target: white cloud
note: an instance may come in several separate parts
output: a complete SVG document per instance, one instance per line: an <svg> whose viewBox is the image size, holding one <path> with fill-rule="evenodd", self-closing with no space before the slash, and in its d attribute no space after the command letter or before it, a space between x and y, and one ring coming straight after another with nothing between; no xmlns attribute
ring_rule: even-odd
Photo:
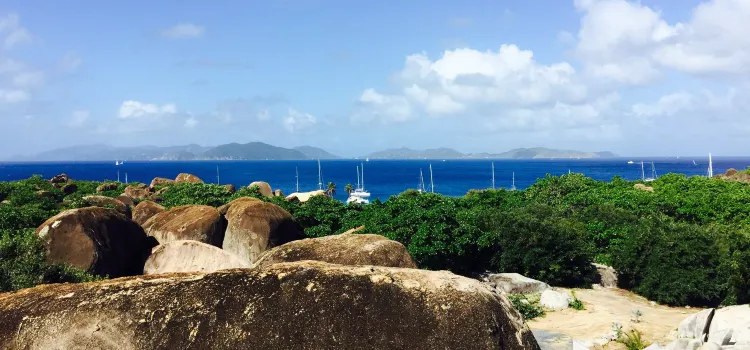
<svg viewBox="0 0 750 350"><path fill-rule="evenodd" d="M34 88L43 85L44 79L44 73L40 71L28 71L26 72L22 72L15 75L12 80L13 85L19 88Z"/></svg>
<svg viewBox="0 0 750 350"><path fill-rule="evenodd" d="M318 121L316 117L310 114L301 112L291 108L289 108L287 113L282 120L282 124L285 130L291 133L306 133L312 131L315 127Z"/></svg>
<svg viewBox="0 0 750 350"><path fill-rule="evenodd" d="M16 61L12 59L0 57L0 74L17 73L23 70L25 66L22 62Z"/></svg>
<svg viewBox="0 0 750 350"><path fill-rule="evenodd" d="M632 112L635 116L642 117L667 116L672 116L682 111L691 109L694 99L692 95L685 92L680 92L663 96L656 102L652 104L644 104L640 103L632 106Z"/></svg>
<svg viewBox="0 0 750 350"><path fill-rule="evenodd" d="M147 103L131 100L126 100L121 104L119 111L119 117L123 119L128 119L159 116L167 114L173 114L177 112L177 107L173 104L167 104L160 106L155 104Z"/></svg>
<svg viewBox="0 0 750 350"><path fill-rule="evenodd" d="M161 32L162 37L173 39L177 39L198 38L204 35L205 27L190 23L181 23L183 24L178 24L173 27L166 29Z"/></svg>
<svg viewBox="0 0 750 350"><path fill-rule="evenodd" d="M256 119L260 121L266 121L270 120L271 116L268 108L264 108L259 111L258 112L256 115Z"/></svg>
<svg viewBox="0 0 750 350"><path fill-rule="evenodd" d="M27 91L17 89L13 90L5 89L0 88L0 104L6 104L4 103L10 104L28 101L30 99L30 95Z"/></svg>
<svg viewBox="0 0 750 350"><path fill-rule="evenodd" d="M187 128L193 128L198 124L198 120L194 117L192 116L185 121L184 126Z"/></svg>
<svg viewBox="0 0 750 350"><path fill-rule="evenodd" d="M18 45L26 44L32 42L32 37L28 30L21 26L19 16L13 12L3 17L0 17L0 39L4 48L6 49L10 49Z"/></svg>
<svg viewBox="0 0 750 350"><path fill-rule="evenodd" d="M661 69L666 68L693 74L750 74L750 22L750 0L712 0L704 2L694 8L690 20L683 23L669 24L660 13L638 2L625 0L576 0L575 5L584 13L579 31L576 53L583 61L589 74L596 78L609 80L624 84L643 85L662 77Z"/></svg>
<svg viewBox="0 0 750 350"><path fill-rule="evenodd" d="M90 112L86 110L77 110L72 113L68 125L71 127L77 127L81 126L88 120L90 116Z"/></svg>
<svg viewBox="0 0 750 350"><path fill-rule="evenodd" d="M80 67L83 62L82 58L75 52L70 51L66 53L62 58L58 64L59 69L65 73L69 73L75 71L79 67Z"/></svg>
<svg viewBox="0 0 750 350"><path fill-rule="evenodd" d="M405 122L422 114L429 116L474 115L498 115L505 111L517 111L506 115L516 115L518 123L524 124L525 112L556 105L561 106L575 106L586 102L589 95L588 88L580 80L574 68L566 62L544 65L535 62L532 51L522 50L514 45L502 45L498 51L481 51L470 49L445 50L441 58L433 61L424 54L409 55L397 80L401 85L401 94L385 94L367 88L358 99L359 108L352 116L353 121Z"/></svg>

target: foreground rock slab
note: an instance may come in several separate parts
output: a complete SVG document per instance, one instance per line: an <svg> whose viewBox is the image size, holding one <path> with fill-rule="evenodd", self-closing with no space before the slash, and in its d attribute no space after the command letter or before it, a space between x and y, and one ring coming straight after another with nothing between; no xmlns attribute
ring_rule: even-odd
<svg viewBox="0 0 750 350"><path fill-rule="evenodd" d="M365 266L355 267L306 261L273 265L266 268L226 270L208 274L188 274L154 275L92 283L45 285L0 296L0 348L9 349L229 349L540 349L533 336L507 299L476 281L447 272Z"/></svg>
<svg viewBox="0 0 750 350"><path fill-rule="evenodd" d="M344 233L318 238L306 239L290 242L266 251L255 263L257 267L270 265L275 263L308 260L312 260L345 265L371 265L391 267L416 268L417 267L405 247L400 243L375 234L358 234Z"/></svg>
<svg viewBox="0 0 750 350"><path fill-rule="evenodd" d="M518 293L540 293L551 288L548 284L534 279L532 279L517 273L498 273L494 274L488 274L482 277L489 285L505 293L509 293L513 294Z"/></svg>
<svg viewBox="0 0 750 350"><path fill-rule="evenodd" d="M228 252L214 246L196 241L183 240L181 241L172 241L155 247L147 260L146 260L143 273L148 274L174 273L181 272L202 272L207 273L225 269L238 268L249 268L250 264L244 260L239 258Z"/></svg>
<svg viewBox="0 0 750 350"><path fill-rule="evenodd" d="M132 215L132 220L140 225L144 225L150 218L159 213L165 211L164 207L158 204L151 201L145 201L138 203L133 210Z"/></svg>
<svg viewBox="0 0 750 350"><path fill-rule="evenodd" d="M65 263L98 275L116 277L140 274L144 263L151 247L144 231L139 225L113 209L94 207L83 208L66 210L52 217L37 228L36 233L45 247L47 261L54 263Z"/></svg>

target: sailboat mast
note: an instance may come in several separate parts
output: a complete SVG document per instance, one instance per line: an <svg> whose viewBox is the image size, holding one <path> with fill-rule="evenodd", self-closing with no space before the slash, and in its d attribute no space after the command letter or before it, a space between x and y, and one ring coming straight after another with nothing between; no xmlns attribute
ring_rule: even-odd
<svg viewBox="0 0 750 350"><path fill-rule="evenodd" d="M360 181L360 179L359 166L355 167L357 168L357 189L361 188Z"/></svg>
<svg viewBox="0 0 750 350"><path fill-rule="evenodd" d="M318 168L319 172L318 176L319 180L319 190L322 190L322 185L323 187L322 180L322 173L321 168L320 161L318 158Z"/></svg>
<svg viewBox="0 0 750 350"><path fill-rule="evenodd" d="M511 190L516 190L515 183L515 174L516 173L512 172L512 185Z"/></svg>
<svg viewBox="0 0 750 350"><path fill-rule="evenodd" d="M296 165L295 169L296 173L296 192L299 192L299 175L298 168Z"/></svg>
<svg viewBox="0 0 750 350"><path fill-rule="evenodd" d="M420 169L420 179L419 188L419 192L421 192L425 191L425 189L423 177L423 173L421 167Z"/></svg>
<svg viewBox="0 0 750 350"><path fill-rule="evenodd" d="M220 176L218 164L216 168L217 172L217 185L221 184L220 183Z"/></svg>
<svg viewBox="0 0 750 350"><path fill-rule="evenodd" d="M494 191L495 187L495 177L494 160L492 163L492 188Z"/></svg>
<svg viewBox="0 0 750 350"><path fill-rule="evenodd" d="M645 178L644 165L643 161L641 161L642 175L642 180L645 181Z"/></svg>
<svg viewBox="0 0 750 350"><path fill-rule="evenodd" d="M117 174L117 181L119 184L120 180L120 173L118 169Z"/></svg>
<svg viewBox="0 0 750 350"><path fill-rule="evenodd" d="M364 191L364 167L362 162L361 165L361 187Z"/></svg>
<svg viewBox="0 0 750 350"><path fill-rule="evenodd" d="M710 152L709 155L709 164L708 173L708 177L711 178L713 177L712 161L712 157Z"/></svg>
<svg viewBox="0 0 750 350"><path fill-rule="evenodd" d="M430 163L430 174L431 188L431 192L434 193L434 187L433 176L432 167Z"/></svg>

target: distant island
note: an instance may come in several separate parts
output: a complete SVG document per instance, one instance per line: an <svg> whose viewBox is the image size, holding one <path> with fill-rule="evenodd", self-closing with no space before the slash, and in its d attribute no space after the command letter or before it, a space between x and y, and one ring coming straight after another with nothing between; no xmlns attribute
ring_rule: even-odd
<svg viewBox="0 0 750 350"><path fill-rule="evenodd" d="M343 158L318 147L304 146L289 148L275 146L261 142L251 142L246 144L232 143L210 147L193 144L178 146L160 147L156 146L114 147L100 144L76 146L56 149L33 155L15 157L9 160L20 161L100 161L104 160L139 161L166 160L178 161L201 160L284 160L341 159ZM588 152L568 150L560 150L538 147L536 148L520 148L500 153L463 153L450 148L440 148L421 150L405 148L394 148L371 153L357 159L526 159L585 158L609 158L617 156L610 152Z"/></svg>
<svg viewBox="0 0 750 350"><path fill-rule="evenodd" d="M520 148L500 153L471 153L465 154L450 148L443 148L420 150L415 150L407 148L396 148L372 153L361 158L378 159L544 159L567 158L611 158L617 156L611 152L606 151L598 152L588 152L569 150L561 150L538 147L534 148Z"/></svg>

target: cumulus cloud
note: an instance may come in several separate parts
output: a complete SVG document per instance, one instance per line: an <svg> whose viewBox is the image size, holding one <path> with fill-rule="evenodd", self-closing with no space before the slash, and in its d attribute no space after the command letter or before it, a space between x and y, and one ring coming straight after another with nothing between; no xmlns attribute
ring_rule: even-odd
<svg viewBox="0 0 750 350"><path fill-rule="evenodd" d="M192 116L185 120L184 126L187 128L193 128L198 124L198 120L194 117Z"/></svg>
<svg viewBox="0 0 750 350"><path fill-rule="evenodd" d="M661 13L639 2L624 0L576 0L575 5L583 12L576 50L577 56L583 60L589 74L596 78L606 79L623 84L640 85L649 83L663 76L660 69L665 68L692 74L750 74L750 23L750 2L743 0L712 0L704 2L693 9L692 16L688 21L671 24L664 19Z"/></svg>
<svg viewBox="0 0 750 350"><path fill-rule="evenodd" d="M639 103L632 106L632 112L635 116L642 117L672 116L682 111L688 110L692 108L694 98L691 94L684 92L678 92L662 96L657 102L650 104Z"/></svg>
<svg viewBox="0 0 750 350"><path fill-rule="evenodd" d="M174 26L170 28L166 29L161 32L162 37L170 39L182 39L197 38L202 37L205 31L205 27L190 23L182 23Z"/></svg>
<svg viewBox="0 0 750 350"><path fill-rule="evenodd" d="M287 114L283 117L282 122L284 129L290 133L307 133L312 131L315 127L318 122L317 118L311 114L300 112L294 109L289 108Z"/></svg>
<svg viewBox="0 0 750 350"><path fill-rule="evenodd" d="M529 115L538 109L592 108L585 104L589 97L588 88L579 78L575 69L567 61L546 65L537 63L531 51L523 50L514 45L503 45L496 51L481 51L470 49L458 49L445 51L440 59L432 60L424 54L407 55L404 67L395 79L400 85L400 93L386 94L367 88L359 97L357 110L350 118L355 122L378 121L382 123L404 122L422 115L435 117L456 116L491 116L490 119L497 119L500 114L502 121L493 120L491 124L522 127L531 123L525 119L534 119Z"/></svg>
<svg viewBox="0 0 750 350"><path fill-rule="evenodd" d="M73 72L81 66L83 62L82 58L75 52L71 51L65 54L62 58L58 64L59 70L65 73L69 73Z"/></svg>
<svg viewBox="0 0 750 350"><path fill-rule="evenodd" d="M79 127L83 125L89 118L90 116L90 112L86 110L79 110L72 112L68 125L71 127Z"/></svg>
<svg viewBox="0 0 750 350"><path fill-rule="evenodd" d="M30 94L24 90L14 89L0 89L0 104L11 104L28 101L30 98Z"/></svg>
<svg viewBox="0 0 750 350"><path fill-rule="evenodd" d="M16 46L30 43L32 40L32 36L29 31L20 25L20 17L15 13L11 13L0 18L0 41L2 41L2 46L6 49L10 49Z"/></svg>
<svg viewBox="0 0 750 350"><path fill-rule="evenodd" d="M148 117L152 117L177 113L177 107L173 104L166 104L159 106L155 104L147 103L131 100L126 100L121 104L119 111L119 118L124 119L134 119Z"/></svg>

